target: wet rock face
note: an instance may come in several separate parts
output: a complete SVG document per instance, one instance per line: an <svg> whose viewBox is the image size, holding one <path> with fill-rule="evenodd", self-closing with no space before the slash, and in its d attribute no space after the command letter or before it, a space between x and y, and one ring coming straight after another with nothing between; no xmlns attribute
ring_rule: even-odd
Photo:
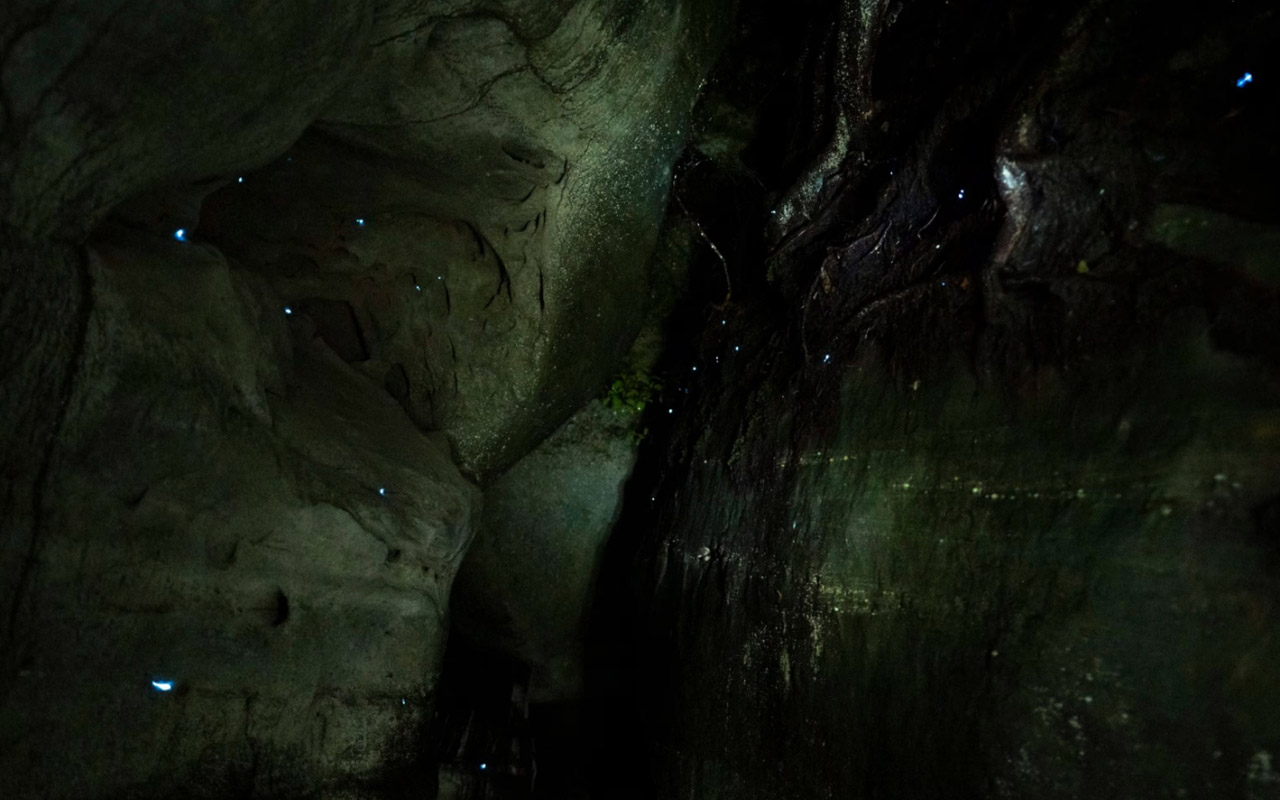
<svg viewBox="0 0 1280 800"><path fill-rule="evenodd" d="M949 786L960 796L1144 796L1170 785L1207 798L1243 781L1252 758L1274 750L1277 685L1258 665L1274 656L1274 549L1254 517L1274 496L1276 406L1257 394L1249 366L1210 354L1193 338L1172 370L1168 363L1132 363L1142 390L1096 390L1083 397L1044 387L1031 398L1005 398L954 373L925 373L918 386L883 380L883 361L844 362L842 387L826 395L828 428L815 436L813 423L785 417L783 426L763 424L786 387L775 382L739 397L750 432L737 438L702 436L689 453L691 497L657 517L672 532L647 554L645 580L660 596L651 646L671 661L648 662L655 674L676 676L662 687L684 698L658 742L668 765L664 794L692 786L712 797L808 796L829 790L918 796ZM1234 404L1220 405L1224 386L1242 391ZM801 383L792 402L819 388Z"/></svg>
<svg viewBox="0 0 1280 800"><path fill-rule="evenodd" d="M1280 516L1275 174L1280 106L1263 59L1280 50L1279 18L1260 1L1186 12L1160 2L860 0L740 4L736 43L713 81L676 186L683 241L707 247L691 273L694 298L672 324L669 391L622 511L614 502L634 450L594 409L553 432L603 386L640 325L645 274L693 97L727 23L722 1L238 3L234 17L129 0L17 3L0 15L0 774L17 797L350 797L430 795L423 731L433 710L451 586L473 536L486 536L465 574L472 640L521 659L537 701L575 699L586 596L599 593L600 645L636 677L580 735L613 752L589 766L612 797L654 783L658 797L1277 797L1277 539ZM526 737L457 745L459 775L502 749L531 778ZM623 533L601 580L594 559L615 515ZM512 721L509 674L487 732Z"/></svg>
<svg viewBox="0 0 1280 800"><path fill-rule="evenodd" d="M1142 3L952 6L956 4L839 4L829 35L821 25L786 27L758 10L759 30L792 31L802 80L823 86L793 128L778 129L774 92L717 74L708 101L758 118L737 172L696 171L676 186L726 251L760 234L697 200L751 172L763 181L756 218L772 224L757 253L730 264L736 302L687 322L699 334L669 370L691 376L691 401L677 408L668 451L622 519L632 520L632 607L643 633L636 647L643 718L652 726L660 797L1276 797L1280 686L1263 666L1280 656L1274 631L1280 594L1274 519L1280 449L1274 287L1263 251L1280 213L1265 178L1275 167L1275 94L1247 95L1236 80L1280 38L1274 13L1257 5L1190 17ZM1231 233L1229 246L1207 247L1211 232Z"/></svg>
<svg viewBox="0 0 1280 800"><path fill-rule="evenodd" d="M349 3L338 9L240 4L233 18L126 1L17 5L0 12L0 381L2 659L0 770L15 796L352 796L392 787L426 792L422 731L431 713L451 583L480 518L474 483L512 465L597 391L635 335L643 307L625 301L642 289L687 111L723 26L724 3Z"/></svg>

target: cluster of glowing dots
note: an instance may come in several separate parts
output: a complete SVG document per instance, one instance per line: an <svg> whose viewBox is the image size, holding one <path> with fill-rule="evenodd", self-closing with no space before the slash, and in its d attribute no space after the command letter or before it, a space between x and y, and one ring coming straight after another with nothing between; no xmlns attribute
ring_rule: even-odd
<svg viewBox="0 0 1280 800"><path fill-rule="evenodd" d="M1254 79L1252 72L1245 72L1236 82L1237 88L1243 88L1248 84L1252 83Z"/></svg>

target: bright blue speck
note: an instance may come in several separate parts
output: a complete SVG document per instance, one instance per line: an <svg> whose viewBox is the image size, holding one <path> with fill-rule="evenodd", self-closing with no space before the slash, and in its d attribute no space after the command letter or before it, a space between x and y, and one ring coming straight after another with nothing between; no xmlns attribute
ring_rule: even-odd
<svg viewBox="0 0 1280 800"><path fill-rule="evenodd" d="M186 241L186 232L184 228L178 228L174 233L174 238L179 241Z"/></svg>
<svg viewBox="0 0 1280 800"><path fill-rule="evenodd" d="M154 680L150 683L155 689L161 692L170 692L173 688L173 681L164 681Z"/></svg>
<svg viewBox="0 0 1280 800"><path fill-rule="evenodd" d="M386 495L386 491L385 487L379 487L378 489L378 493L381 497Z"/></svg>
<svg viewBox="0 0 1280 800"><path fill-rule="evenodd" d="M1251 72L1245 72L1242 77L1237 80L1236 84L1238 88L1243 88L1247 84L1253 82L1253 76Z"/></svg>
<svg viewBox="0 0 1280 800"><path fill-rule="evenodd" d="M356 222L358 226L364 226L365 224L365 219L363 218L358 218L357 217Z"/></svg>
<svg viewBox="0 0 1280 800"><path fill-rule="evenodd" d="M284 312L286 315L290 315L293 313L291 307L286 306L285 308L284 306Z"/></svg>
<svg viewBox="0 0 1280 800"><path fill-rule="evenodd" d="M421 286L417 284L415 284L415 290L419 292L423 291L422 290Z"/></svg>
<svg viewBox="0 0 1280 800"><path fill-rule="evenodd" d="M828 354L824 354L823 361L823 363L828 363L830 360L830 355Z"/></svg>
<svg viewBox="0 0 1280 800"><path fill-rule="evenodd" d="M237 179L237 183L242 183L244 182L244 178L242 177L238 177Z"/></svg>
<svg viewBox="0 0 1280 800"><path fill-rule="evenodd" d="M487 764L486 763L482 763L478 766L481 770L485 770L487 768Z"/></svg>
<svg viewBox="0 0 1280 800"><path fill-rule="evenodd" d="M406 699L402 698L402 705L407 705L407 703Z"/></svg>
<svg viewBox="0 0 1280 800"><path fill-rule="evenodd" d="M958 191L958 198L960 199L964 199L965 195L965 191L966 190L962 189Z"/></svg>

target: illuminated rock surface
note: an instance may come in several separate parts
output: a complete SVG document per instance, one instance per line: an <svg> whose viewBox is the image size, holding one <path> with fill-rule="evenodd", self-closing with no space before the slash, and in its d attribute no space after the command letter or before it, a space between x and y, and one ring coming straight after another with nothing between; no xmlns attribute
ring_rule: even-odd
<svg viewBox="0 0 1280 800"><path fill-rule="evenodd" d="M341 5L247 3L219 10L96 2L8 4L0 14L0 256L3 389L3 704L0 708L0 768L7 797L302 796L430 789L426 732L445 641L449 588L479 519L478 479L512 465L598 391L636 335L644 308L621 300L642 293L685 120L725 22L720 3L350 3Z"/></svg>

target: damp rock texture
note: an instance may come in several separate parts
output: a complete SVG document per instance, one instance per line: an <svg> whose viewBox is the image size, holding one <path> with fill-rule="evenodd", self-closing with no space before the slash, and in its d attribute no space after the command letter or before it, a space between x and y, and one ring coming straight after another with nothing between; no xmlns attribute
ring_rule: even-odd
<svg viewBox="0 0 1280 800"><path fill-rule="evenodd" d="M310 2L171 7L131 0L14 3L0 9L0 292L0 768L6 797L345 797L430 789L423 739L444 644L450 587L480 517L479 481L510 467L598 391L638 331L642 309L627 299L641 291L689 109L725 24L722 2Z"/></svg>
<svg viewBox="0 0 1280 800"><path fill-rule="evenodd" d="M1277 89L1243 79L1255 64L1273 63L1280 21L1264 3L1184 11L1149 2L864 2L810 3L805 21L761 4L744 8L743 22L697 114L695 149L684 158L674 190L722 253L740 253L723 269L709 247L694 267L707 288L685 317L690 345L671 352L668 373L688 376L689 394L642 460L606 586L628 581L635 640L636 724L647 727L659 798L1277 798L1280 619L1280 393L1272 239L1280 211L1270 180L1277 166Z"/></svg>

